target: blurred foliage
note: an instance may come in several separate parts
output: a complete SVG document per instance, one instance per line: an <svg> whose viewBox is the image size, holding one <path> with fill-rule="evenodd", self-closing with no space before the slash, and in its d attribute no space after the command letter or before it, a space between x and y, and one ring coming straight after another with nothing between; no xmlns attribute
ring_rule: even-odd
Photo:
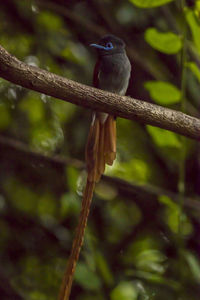
<svg viewBox="0 0 200 300"><path fill-rule="evenodd" d="M200 293L200 207L199 203L200 185L200 169L199 146L196 142L187 139L184 145L180 136L172 132L118 118L118 141L117 158L113 166L106 168L106 175L112 176L111 181L105 178L97 185L82 252L75 276L71 299L89 300L93 299L130 300L198 300ZM70 249L81 205L81 196L85 180L84 163L84 150L90 119L89 111L66 102L16 86L0 78L0 217L1 234L0 239L0 292L2 300L24 299L29 300L56 299ZM28 64L41 68L91 86L93 69L96 57L89 44L96 41L104 34L110 32L123 38L127 45L127 52L132 64L132 74L127 95L180 111L182 102L181 71L185 67L186 113L199 117L200 86L200 1L158 0L112 0L108 1L92 0L31 0L9 0L0 2L0 44L12 54ZM182 206L178 190L181 154L185 151L185 189L186 205ZM181 60L185 33L186 35L186 59Z"/></svg>
<svg viewBox="0 0 200 300"><path fill-rule="evenodd" d="M152 47L157 50L166 54L175 54L179 52L182 46L181 39L180 37L175 34L171 32L164 32L166 33L158 32L159 31L155 28L148 28L145 33L145 39L150 45Z"/></svg>
<svg viewBox="0 0 200 300"><path fill-rule="evenodd" d="M157 81L148 81L145 83L145 87L149 92L150 94L152 99L157 103L161 105L168 106L172 104L174 104L180 101L181 95L180 90L175 86L167 82Z"/></svg>

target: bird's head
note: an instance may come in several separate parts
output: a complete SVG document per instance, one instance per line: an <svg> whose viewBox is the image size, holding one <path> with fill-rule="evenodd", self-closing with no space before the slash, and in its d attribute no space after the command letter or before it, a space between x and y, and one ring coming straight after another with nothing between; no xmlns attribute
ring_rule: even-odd
<svg viewBox="0 0 200 300"><path fill-rule="evenodd" d="M108 34L110 35L106 35L99 40L98 44L91 44L89 45L95 48L96 48L100 56L101 55L108 55L116 53L123 52L125 47L125 44L122 39L119 38L113 35Z"/></svg>

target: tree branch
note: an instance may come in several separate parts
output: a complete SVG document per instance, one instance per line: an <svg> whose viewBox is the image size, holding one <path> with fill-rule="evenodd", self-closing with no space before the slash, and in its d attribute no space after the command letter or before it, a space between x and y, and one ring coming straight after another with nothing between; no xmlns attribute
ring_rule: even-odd
<svg viewBox="0 0 200 300"><path fill-rule="evenodd" d="M185 114L181 112L166 108L139 100L114 94L81 84L54 74L36 67L28 65L20 61L15 57L9 54L4 48L0 46L0 76L5 79L11 82L36 91L70 102L77 105L99 111L103 111L124 118L137 121L173 131L182 135L199 140L200 138L200 120Z"/></svg>
<svg viewBox="0 0 200 300"><path fill-rule="evenodd" d="M148 209L150 204L149 204L152 200L151 196L156 197L161 195L165 195L169 197L177 203L178 203L179 199L179 195L166 189L147 184L143 185L135 183L130 183L120 178L103 175L102 178L104 182L114 187L117 191L119 195L125 195L130 198L137 202L138 197L136 195L140 195L138 203L146 209ZM55 164L57 166L65 166L67 165L72 166L80 170L85 168L85 162L69 157L59 155L49 156L32 150L25 144L15 139L0 135L0 141L1 157L3 152L8 153L8 149L12 149L14 158L15 156L15 152L21 152L23 158L28 155L32 158L38 159L44 163L50 163L51 165ZM200 211L200 201L194 198L190 197L184 197L184 204L185 208L189 208ZM142 204L141 198L144 200ZM7 158L9 161L9 156ZM44 166L47 168L47 165Z"/></svg>

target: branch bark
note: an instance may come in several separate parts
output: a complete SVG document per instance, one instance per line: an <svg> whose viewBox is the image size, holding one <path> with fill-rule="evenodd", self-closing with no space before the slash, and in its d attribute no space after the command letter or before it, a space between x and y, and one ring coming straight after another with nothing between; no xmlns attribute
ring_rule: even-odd
<svg viewBox="0 0 200 300"><path fill-rule="evenodd" d="M114 94L91 87L78 83L41 69L27 64L18 60L18 59L10 54L0 45L0 76L5 79L26 88L37 91L62 100L81 106L95 110L109 113L117 116L155 126L165 129L170 130L182 135L198 140L200 139L200 120L178 111L166 108L139 100Z"/></svg>

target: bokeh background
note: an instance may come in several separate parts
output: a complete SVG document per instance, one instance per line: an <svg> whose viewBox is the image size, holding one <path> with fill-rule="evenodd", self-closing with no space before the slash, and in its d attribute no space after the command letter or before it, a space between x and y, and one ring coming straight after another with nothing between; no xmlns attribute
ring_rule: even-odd
<svg viewBox="0 0 200 300"><path fill-rule="evenodd" d="M78 300L106 299L117 300L197 300L200 296L200 162L198 143L169 131L123 119L117 119L117 158L114 166L106 169L106 174L96 188L83 247L75 277L71 299ZM70 249L81 206L81 194L84 183L84 149L91 116L90 111L63 101L16 86L0 78L0 299L5 300L47 300L56 299ZM186 112L199 118L200 92L200 1L140 0L39 0L35 1L15 0L0 1L0 44L8 51L24 62L91 86L96 54L88 45L108 32L123 38L127 45L127 52L132 64L132 74L127 94L132 97Z"/></svg>

